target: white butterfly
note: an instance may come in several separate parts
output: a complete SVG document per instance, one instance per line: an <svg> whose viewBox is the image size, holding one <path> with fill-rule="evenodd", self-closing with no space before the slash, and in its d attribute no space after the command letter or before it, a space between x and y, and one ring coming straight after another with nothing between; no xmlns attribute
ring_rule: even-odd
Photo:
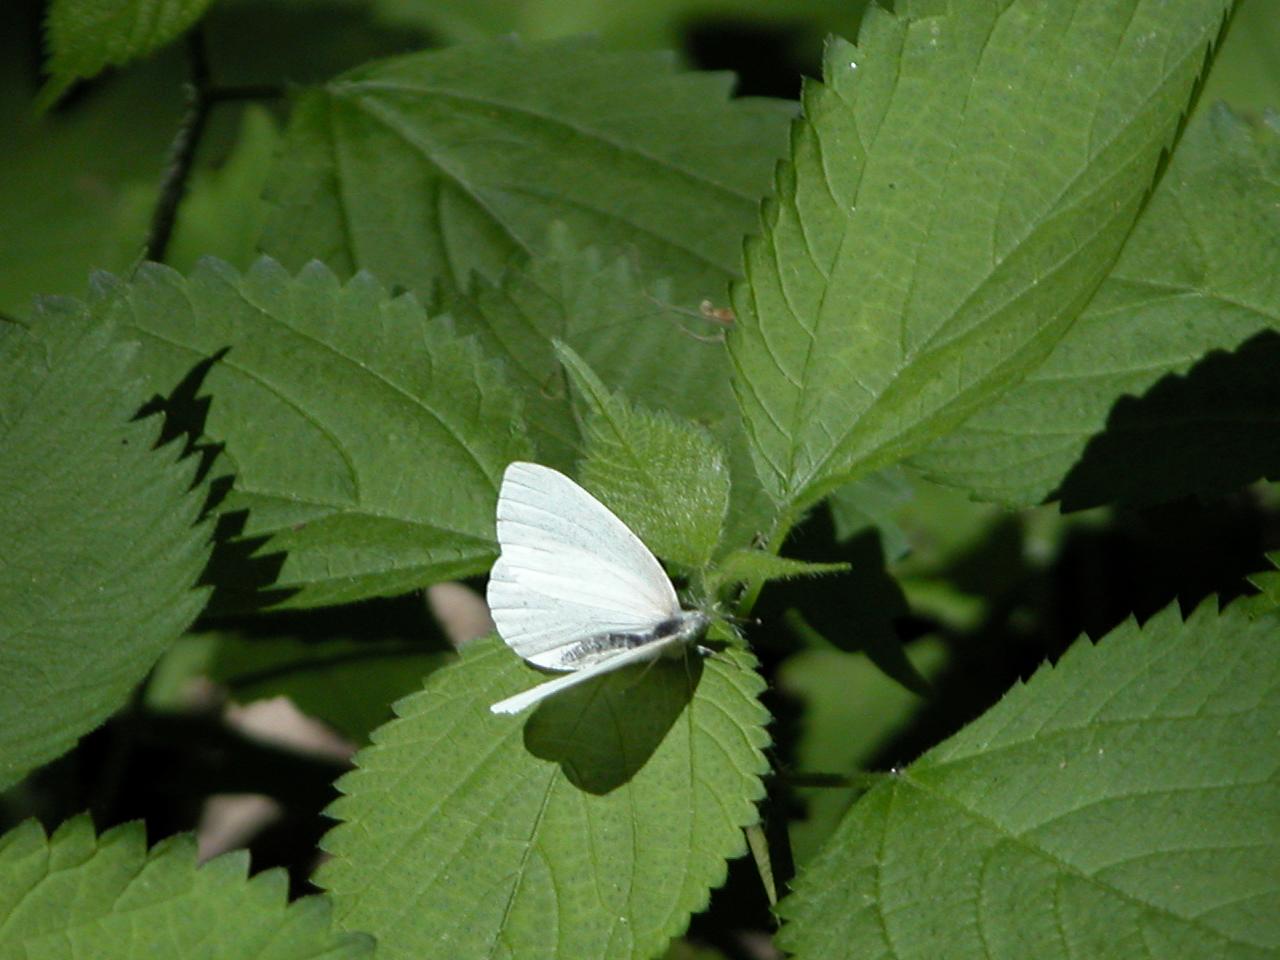
<svg viewBox="0 0 1280 960"><path fill-rule="evenodd" d="M548 466L513 461L504 472L497 505L497 537L502 551L491 573L486 598L499 635L517 654L536 667L570 672L491 705L492 713L516 714L554 694L592 678L635 663L652 660L694 640L710 623L706 614L682 609L670 580L653 554L616 515L571 479Z"/></svg>

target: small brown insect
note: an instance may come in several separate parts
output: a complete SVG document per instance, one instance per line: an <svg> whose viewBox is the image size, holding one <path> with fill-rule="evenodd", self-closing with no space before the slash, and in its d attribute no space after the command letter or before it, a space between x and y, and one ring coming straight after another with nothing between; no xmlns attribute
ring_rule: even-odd
<svg viewBox="0 0 1280 960"><path fill-rule="evenodd" d="M703 318L726 327L731 327L736 319L734 312L731 307L716 307L710 299L705 299L700 302L699 311Z"/></svg>

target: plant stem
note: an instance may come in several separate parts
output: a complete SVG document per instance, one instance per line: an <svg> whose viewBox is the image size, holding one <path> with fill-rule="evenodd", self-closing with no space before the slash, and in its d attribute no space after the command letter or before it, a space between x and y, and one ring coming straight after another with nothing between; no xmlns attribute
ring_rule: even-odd
<svg viewBox="0 0 1280 960"><path fill-rule="evenodd" d="M199 141L207 122L211 99L209 95L209 67L203 31L197 26L189 35L187 41L189 80L186 85L187 109L169 150L169 158L156 208L153 213L145 248L145 259L164 262L175 224L179 205L185 193Z"/></svg>
<svg viewBox="0 0 1280 960"><path fill-rule="evenodd" d="M198 25L189 35L187 40L189 79L186 85L187 109L169 150L169 156L156 207L153 213L144 252L145 259L157 262L164 261L176 222L178 208L186 192L196 153L212 107L220 103L282 98L285 93L283 87L272 85L252 85L217 87L212 84L204 35Z"/></svg>
<svg viewBox="0 0 1280 960"><path fill-rule="evenodd" d="M769 539L764 549L771 554L776 555L780 552L782 546L794 523L794 510L788 509L778 516ZM747 589L739 601L736 615L744 620L748 619L763 587L764 582L758 582Z"/></svg>
<svg viewBox="0 0 1280 960"><path fill-rule="evenodd" d="M163 263L178 217L178 206L187 191L187 182L196 159L196 151L209 116L209 110L212 100L209 94L209 53L205 48L205 33L198 25L187 37L187 110L169 147L169 164L160 187L160 199L151 215L151 229L147 230L146 259Z"/></svg>

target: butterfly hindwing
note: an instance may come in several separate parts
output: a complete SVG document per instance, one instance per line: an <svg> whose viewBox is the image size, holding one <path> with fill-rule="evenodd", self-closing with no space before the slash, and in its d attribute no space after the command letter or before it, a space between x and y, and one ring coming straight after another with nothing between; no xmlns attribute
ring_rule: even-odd
<svg viewBox="0 0 1280 960"><path fill-rule="evenodd" d="M653 660L684 639L679 632L656 639L645 645L628 649L610 658L598 661L591 665L567 674L561 675L492 705L491 712L501 714L517 714L555 694L598 676L638 663Z"/></svg>

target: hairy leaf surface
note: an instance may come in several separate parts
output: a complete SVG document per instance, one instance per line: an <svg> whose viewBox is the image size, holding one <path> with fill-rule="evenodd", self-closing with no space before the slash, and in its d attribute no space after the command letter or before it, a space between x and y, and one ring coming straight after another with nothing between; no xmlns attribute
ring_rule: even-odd
<svg viewBox="0 0 1280 960"><path fill-rule="evenodd" d="M718 543L729 502L730 477L722 452L710 434L690 422L634 405L618 394L613 394L583 360L566 345L559 344L558 352L585 410L585 454L581 466L581 483L605 503L657 554L693 570L708 564Z"/></svg>
<svg viewBox="0 0 1280 960"><path fill-rule="evenodd" d="M183 380L185 393L214 397L203 432L223 445L235 472L235 486L222 507L223 515L242 518L241 541L262 567L254 573L280 602L307 607L401 592L433 582L484 571L495 557L494 508L498 479L507 463L527 455L518 399L470 341L456 336L444 321L430 319L411 297L391 298L366 274L343 284L317 263L294 278L265 259L243 275L216 261L204 261L188 279L159 266L146 266L130 284L103 280L105 308L142 339L146 365L157 390L167 393Z"/></svg>
<svg viewBox="0 0 1280 960"><path fill-rule="evenodd" d="M584 449L579 424L586 411L569 385L555 350L554 341L562 341L579 354L612 390L645 407L668 412L708 429L723 447L732 479L730 511L722 544L743 544L771 523L773 507L756 476L728 376L723 343L723 325L701 311L691 311L673 304L671 285L665 281L646 282L633 257L606 258L598 248L577 244L565 224L550 229L544 253L510 264L499 284L477 281L466 295L455 293L443 300L442 307L465 333L473 333L490 354L502 360L514 383L524 388L531 436L536 442L540 461L570 472Z"/></svg>
<svg viewBox="0 0 1280 960"><path fill-rule="evenodd" d="M1078 321L1042 366L997 403L916 457L915 464L933 476L990 500L1025 506L1055 495L1072 508L1117 501L1132 504L1228 490L1262 476L1280 476L1280 451L1275 424L1280 412L1280 392L1274 372L1280 361L1280 131L1273 125L1253 128L1221 106L1199 117L1181 143L1114 268Z"/></svg>
<svg viewBox="0 0 1280 960"><path fill-rule="evenodd" d="M100 0L51 0L46 24L50 58L46 68L51 77L41 94L41 107L51 106L76 80L93 76L108 66L118 66L145 55L174 40L199 19L213 0L127 0L105 3Z"/></svg>
<svg viewBox="0 0 1280 960"><path fill-rule="evenodd" d="M487 705L545 678L495 639L465 649L460 663L433 674L422 691L396 705L400 718L374 732L374 745L358 754L356 771L338 782L344 796L330 809L342 822L323 842L334 858L321 870L318 882L332 893L340 924L373 933L386 956L420 959L486 957L580 960L653 957L706 904L710 889L725 879L725 860L745 851L741 828L755 819L754 803L761 795L765 715L756 698L763 685L748 654L736 649L705 658L694 655L602 677L544 702L530 717L496 717Z"/></svg>
<svg viewBox="0 0 1280 960"><path fill-rule="evenodd" d="M727 279L739 275L741 236L753 227L758 199L768 191L770 169L782 150L790 106L780 102L728 99L730 76L675 73L668 60L652 54L605 53L582 41L527 44L506 40L401 57L357 69L303 95L296 105L276 174L267 191L276 206L263 237L264 249L294 268L316 256L344 275L365 267L382 279L429 295L438 282L465 290L473 270L495 279L513 254L543 250L549 224L558 219L605 249L636 255L653 275L675 277L683 300L723 297Z"/></svg>
<svg viewBox="0 0 1280 960"><path fill-rule="evenodd" d="M1276 871L1280 848L1280 757L1273 745L1280 722L1280 672L1275 655L1280 616L1252 618L1236 604L1220 614L1207 603L1184 624L1174 607L1140 627L1130 620L1095 645L1084 639L969 726L905 769L894 772L857 802L784 905L783 945L800 958L1023 958L1272 958L1280 947L1280 891Z"/></svg>
<svg viewBox="0 0 1280 960"><path fill-rule="evenodd" d="M873 7L864 20L857 47L837 40L827 49L823 83L807 86L790 163L779 176L779 202L766 205L765 236L747 244L748 281L735 289L737 322L728 337L737 388L763 481L779 505L801 508L848 481L914 453L999 396L1046 357L1104 278L1132 227L1162 151L1170 144L1229 0L1177 0L1161 4L1118 0L980 0L964 4L901 2L893 15Z"/></svg>
<svg viewBox="0 0 1280 960"><path fill-rule="evenodd" d="M88 817L78 817L65 823L49 838L35 821L27 821L0 839L0 960L147 960L151 958L252 957L264 960L332 960L374 956L374 941L363 934L332 931L330 904L322 897L312 896L288 903L288 880L283 870L270 870L248 879L248 852L229 853L196 867L196 841L186 834L170 838L147 850L144 825L130 822L96 837Z"/></svg>
<svg viewBox="0 0 1280 960"><path fill-rule="evenodd" d="M197 468L193 457L179 462L180 443L154 449L160 430L159 418L133 419L144 393L133 362L138 345L121 342L83 306L69 301L45 301L30 328L0 325L0 366L6 377L0 396L0 696L0 787L10 784L34 767L56 757L125 703L132 688L203 607L208 592L195 586L210 556L212 526L197 522L207 488L191 489Z"/></svg>

